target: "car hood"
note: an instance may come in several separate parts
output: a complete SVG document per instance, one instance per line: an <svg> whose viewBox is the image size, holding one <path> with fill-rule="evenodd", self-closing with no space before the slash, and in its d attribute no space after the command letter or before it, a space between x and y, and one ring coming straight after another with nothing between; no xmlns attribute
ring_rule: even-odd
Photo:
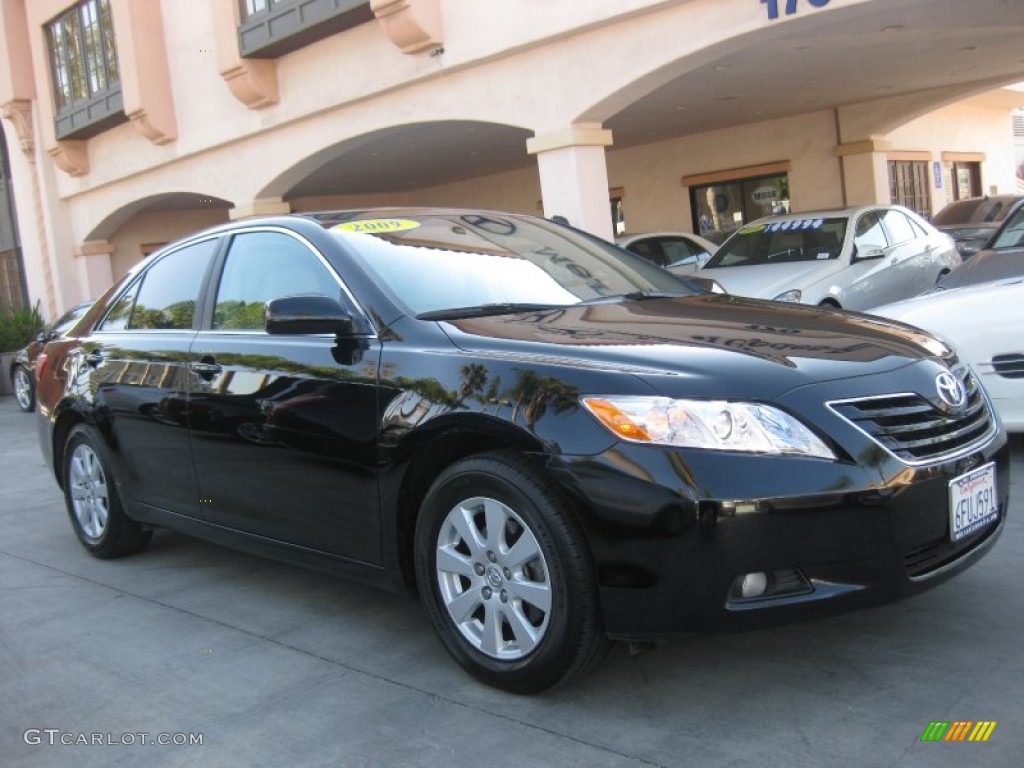
<svg viewBox="0 0 1024 768"><path fill-rule="evenodd" d="M945 288L955 288L967 285L991 281L1015 276L1024 275L1024 247L1013 247L1009 248L980 250L939 281L939 286Z"/></svg>
<svg viewBox="0 0 1024 768"><path fill-rule="evenodd" d="M716 280L728 293L737 295L771 299L786 291L793 289L803 289L841 269L841 263L836 259L808 262L795 262L742 266L705 268L698 271L694 275Z"/></svg>
<svg viewBox="0 0 1024 768"><path fill-rule="evenodd" d="M795 304L781 304L725 295L706 294L688 298L647 300L577 306L544 311L442 321L441 327L458 348L478 356L495 356L520 360L531 366L554 365L600 370L619 370L641 376L668 394L672 378L686 382L686 390L696 396L737 397L756 391L760 397L771 397L803 384L894 370L924 358L951 355L947 347L928 335L884 319Z"/></svg>
<svg viewBox="0 0 1024 768"><path fill-rule="evenodd" d="M945 290L937 290L912 298L871 309L870 313L923 328L930 332L946 334L973 327L989 334L995 333L999 327L1018 328L1024 319L1024 275L1000 280Z"/></svg>

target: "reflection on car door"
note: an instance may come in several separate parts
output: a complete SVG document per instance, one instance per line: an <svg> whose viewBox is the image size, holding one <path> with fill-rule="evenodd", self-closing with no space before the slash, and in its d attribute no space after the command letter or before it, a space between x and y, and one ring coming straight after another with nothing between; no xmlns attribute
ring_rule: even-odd
<svg viewBox="0 0 1024 768"><path fill-rule="evenodd" d="M196 480L190 452L185 413L188 376L188 352L197 331L193 330L195 313L205 275L211 265L220 240L213 238L194 243L166 254L129 287L82 346L84 359L80 362L91 369L89 380L95 404L93 411L102 414L116 463L120 465L119 477L123 492L133 501L190 516L200 516Z"/></svg>
<svg viewBox="0 0 1024 768"><path fill-rule="evenodd" d="M893 263L892 281L897 294L892 300L898 300L918 294L933 287L938 274L933 255L937 245L923 234L902 211L890 209L883 212L882 220L891 243Z"/></svg>
<svg viewBox="0 0 1024 768"><path fill-rule="evenodd" d="M270 335L264 331L264 307L266 301L286 295L322 294L350 305L331 271L307 243L283 231L252 231L234 235L224 260L208 327L197 335L193 348L194 388L190 394L190 421L193 451L203 507L210 521L225 527L371 563L380 563L381 551L376 471L377 398L375 389L379 351L377 339L338 340L328 335Z"/></svg>
<svg viewBox="0 0 1024 768"><path fill-rule="evenodd" d="M905 252L897 245L893 245L882 222L884 210L873 210L862 213L854 225L854 248L851 269L851 278L843 291L844 299L842 306L849 309L862 310L888 303L910 295L914 292L906 283L913 278L901 265ZM882 250L882 258L866 259L860 258L870 249Z"/></svg>

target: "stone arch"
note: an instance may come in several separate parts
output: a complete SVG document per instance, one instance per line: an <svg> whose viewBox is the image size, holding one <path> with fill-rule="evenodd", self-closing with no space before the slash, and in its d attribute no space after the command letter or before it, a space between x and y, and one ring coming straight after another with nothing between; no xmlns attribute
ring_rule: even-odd
<svg viewBox="0 0 1024 768"><path fill-rule="evenodd" d="M382 127L324 145L291 158L288 165L265 183L256 195L256 199L285 199L313 195L349 195L406 192L413 189L529 165L531 161L526 152L526 141L533 133L521 126L470 119L451 119L407 123Z"/></svg>

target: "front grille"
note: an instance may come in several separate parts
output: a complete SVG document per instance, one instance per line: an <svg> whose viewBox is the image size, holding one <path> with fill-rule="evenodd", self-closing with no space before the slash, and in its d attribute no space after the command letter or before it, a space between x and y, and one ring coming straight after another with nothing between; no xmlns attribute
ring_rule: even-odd
<svg viewBox="0 0 1024 768"><path fill-rule="evenodd" d="M996 373L1001 376L1012 379L1024 378L1024 354L1012 354L998 355L993 357L992 362L993 367Z"/></svg>
<svg viewBox="0 0 1024 768"><path fill-rule="evenodd" d="M965 365L953 370L965 387L967 398L966 405L951 414L941 410L921 395L908 393L828 403L833 410L876 441L891 453L909 463L923 463L964 451L988 435L994 427L992 416L986 399L975 377Z"/></svg>
<svg viewBox="0 0 1024 768"><path fill-rule="evenodd" d="M910 577L918 577L923 576L957 559L964 554L987 540L998 529L1000 521L998 517L993 524L988 525L980 531L957 542L952 542L948 537L937 540L908 551L904 555L904 561L907 572Z"/></svg>

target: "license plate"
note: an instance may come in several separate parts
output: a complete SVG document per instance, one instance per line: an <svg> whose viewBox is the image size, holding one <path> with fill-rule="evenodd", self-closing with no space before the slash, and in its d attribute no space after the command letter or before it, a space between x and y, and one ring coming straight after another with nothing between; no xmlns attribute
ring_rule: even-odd
<svg viewBox="0 0 1024 768"><path fill-rule="evenodd" d="M975 533L996 520L998 516L998 505L995 478L995 465L991 463L949 481L950 517L950 538L955 542Z"/></svg>

